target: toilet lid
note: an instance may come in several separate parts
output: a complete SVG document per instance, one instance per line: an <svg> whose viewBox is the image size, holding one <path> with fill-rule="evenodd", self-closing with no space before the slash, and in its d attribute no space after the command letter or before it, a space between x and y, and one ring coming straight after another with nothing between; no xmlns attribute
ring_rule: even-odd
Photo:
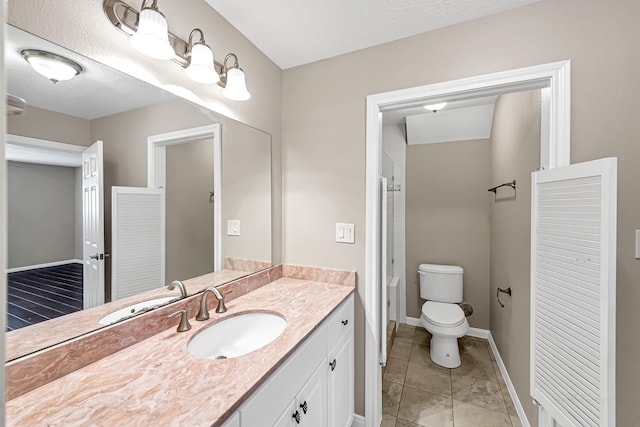
<svg viewBox="0 0 640 427"><path fill-rule="evenodd" d="M427 301L422 308L422 313L428 321L438 326L451 327L459 326L464 322L465 318L463 310L456 304L435 302L433 301Z"/></svg>

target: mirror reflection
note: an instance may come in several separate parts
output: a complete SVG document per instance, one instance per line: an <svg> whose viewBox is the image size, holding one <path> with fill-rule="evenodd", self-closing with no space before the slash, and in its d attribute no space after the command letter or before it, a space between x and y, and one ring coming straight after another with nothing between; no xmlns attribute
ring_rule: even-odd
<svg viewBox="0 0 640 427"><path fill-rule="evenodd" d="M8 97L7 137L8 235L8 306L7 361L181 298L179 290L164 287L175 280L183 281L188 295L200 291L205 283L218 285L271 266L271 135L217 114L11 26L6 26L5 56ZM81 70L69 80L41 75L25 60L24 50L49 52L78 64Z"/></svg>

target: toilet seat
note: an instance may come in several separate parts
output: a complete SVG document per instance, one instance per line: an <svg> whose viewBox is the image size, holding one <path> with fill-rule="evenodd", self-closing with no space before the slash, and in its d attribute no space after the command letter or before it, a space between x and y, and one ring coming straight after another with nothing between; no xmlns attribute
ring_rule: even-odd
<svg viewBox="0 0 640 427"><path fill-rule="evenodd" d="M446 327L456 327L461 325L465 322L466 318L462 309L456 304L435 302L433 301L427 301L422 307L422 314L428 321L437 326Z"/></svg>

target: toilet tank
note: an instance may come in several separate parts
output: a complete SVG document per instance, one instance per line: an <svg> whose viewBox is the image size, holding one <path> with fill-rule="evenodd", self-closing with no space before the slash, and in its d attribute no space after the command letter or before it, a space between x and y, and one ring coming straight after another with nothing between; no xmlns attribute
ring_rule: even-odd
<svg viewBox="0 0 640 427"><path fill-rule="evenodd" d="M459 303L463 301L463 268L459 266L430 264L422 264L419 266L420 288L420 296L424 299L431 301L450 303Z"/></svg>

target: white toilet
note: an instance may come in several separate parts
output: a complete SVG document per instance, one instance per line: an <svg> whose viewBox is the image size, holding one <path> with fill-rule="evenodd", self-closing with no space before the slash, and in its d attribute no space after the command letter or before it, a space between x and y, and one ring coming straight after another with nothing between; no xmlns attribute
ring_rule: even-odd
<svg viewBox="0 0 640 427"><path fill-rule="evenodd" d="M461 363L457 339L465 335L470 327L463 311L458 304L463 300L463 268L458 266L427 264L421 264L419 268L420 284L420 296L428 301L422 306L421 323L432 335L430 346L430 357L434 363L447 368L454 368L459 367Z"/></svg>

